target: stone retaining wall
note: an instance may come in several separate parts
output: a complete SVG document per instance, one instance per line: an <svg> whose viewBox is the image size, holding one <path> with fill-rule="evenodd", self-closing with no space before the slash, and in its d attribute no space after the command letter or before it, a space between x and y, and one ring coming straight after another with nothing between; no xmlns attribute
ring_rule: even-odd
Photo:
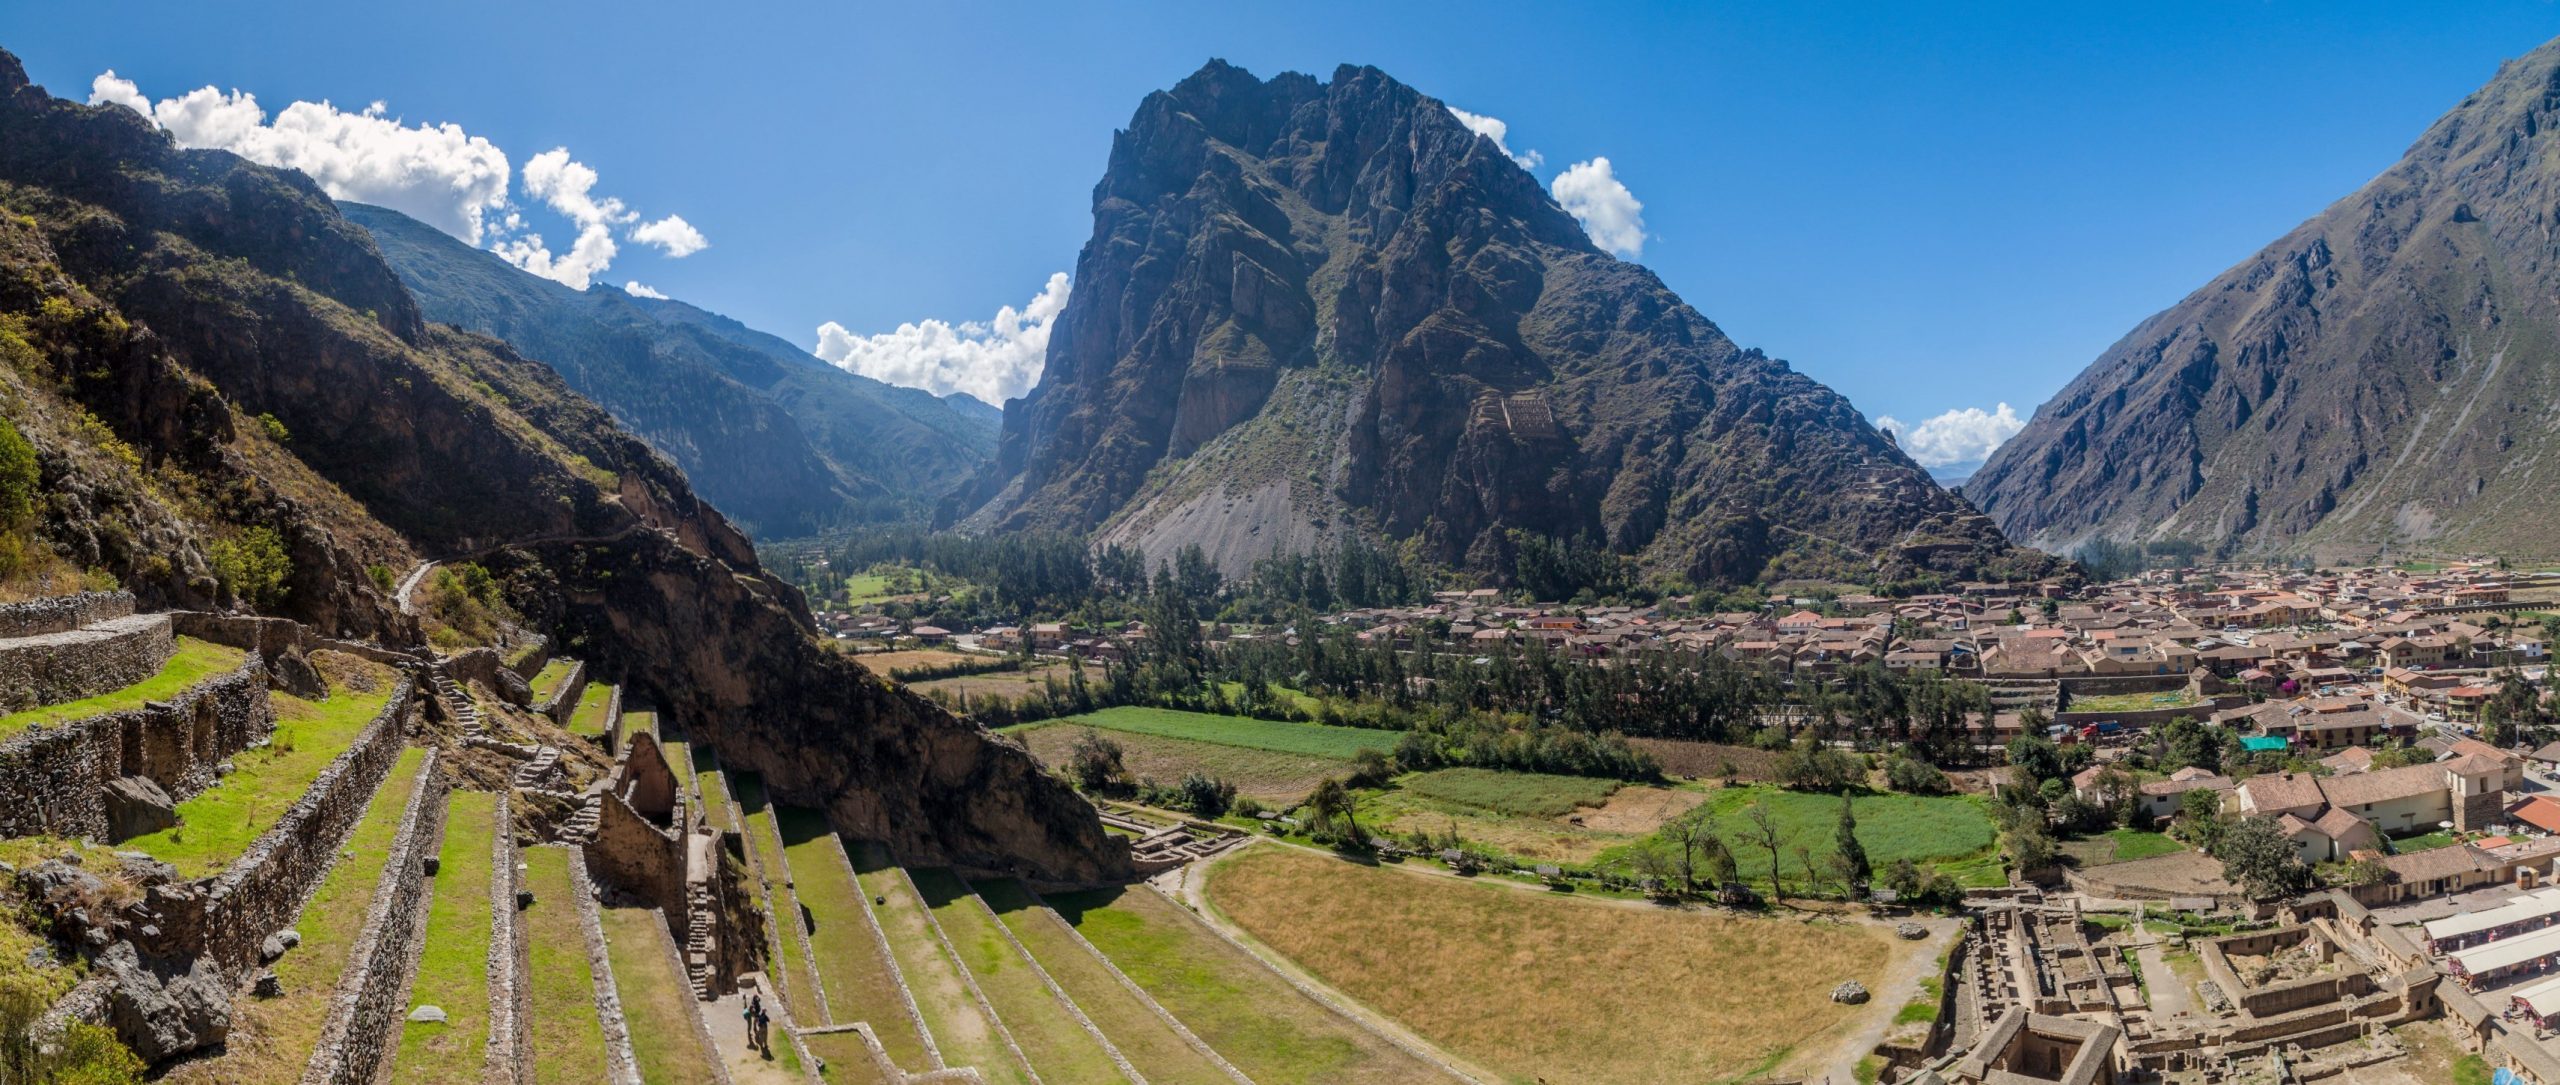
<svg viewBox="0 0 2560 1085"><path fill-rule="evenodd" d="M441 844L447 786L437 770L438 752L429 749L419 770L421 777L392 844L364 926L351 953L349 970L342 975L321 1035L300 1085L368 1085L396 1047L407 1006L407 994L421 946L430 897L423 866Z"/></svg>
<svg viewBox="0 0 2560 1085"><path fill-rule="evenodd" d="M582 852L575 848L567 848L567 857L575 901L569 903L579 911L582 933L593 976L596 1001L607 1050L608 1076L611 1085L642 1085L630 1041L629 1026L621 1002L598 909L597 894L586 867Z"/></svg>
<svg viewBox="0 0 2560 1085"><path fill-rule="evenodd" d="M0 640L0 712L10 712L80 700L132 686L157 674L176 652L171 621L164 614L117 617L84 628Z"/></svg>
<svg viewBox="0 0 2560 1085"><path fill-rule="evenodd" d="M490 860L492 867L489 902L493 925L486 964L490 1000L489 1029L483 1076L484 1082L530 1085L532 1061L519 1055L528 1049L529 994L524 985L518 962L526 959L525 928L518 920L519 863L508 791L500 789L497 793L497 830Z"/></svg>
<svg viewBox="0 0 2560 1085"><path fill-rule="evenodd" d="M318 650L336 650L383 664L397 666L421 661L419 656L364 643L331 639L314 634L308 626L290 619L201 611L171 611L168 615L178 634L252 651L271 659Z"/></svg>
<svg viewBox="0 0 2560 1085"><path fill-rule="evenodd" d="M105 800L105 785L120 776L146 776L179 801L201 792L214 781L217 765L273 732L274 720L263 658L253 653L231 672L205 680L169 700L61 724L32 728L0 743L0 838L44 834L75 838L112 839Z"/></svg>
<svg viewBox="0 0 2560 1085"><path fill-rule="evenodd" d="M0 638L15 638L70 631L100 622L130 616L135 613L135 599L128 591L86 592L0 605Z"/></svg>
<svg viewBox="0 0 2560 1085"><path fill-rule="evenodd" d="M327 767L285 814L222 874L192 882L153 887L140 909L137 943L148 954L177 958L204 952L233 974L254 965L262 939L290 924L302 902L323 875L401 751L415 690L413 677L403 675L385 705L348 749Z"/></svg>
<svg viewBox="0 0 2560 1085"><path fill-rule="evenodd" d="M589 665L583 661L574 661L566 678L555 688L550 697L536 704L533 710L552 719L554 723L565 728L568 724L588 679Z"/></svg>
<svg viewBox="0 0 2560 1085"><path fill-rule="evenodd" d="M630 804L621 792L607 792L600 806L597 833L583 845L585 860L594 877L622 893L676 915L686 914L686 889L687 841L682 823L671 829L662 829Z"/></svg>

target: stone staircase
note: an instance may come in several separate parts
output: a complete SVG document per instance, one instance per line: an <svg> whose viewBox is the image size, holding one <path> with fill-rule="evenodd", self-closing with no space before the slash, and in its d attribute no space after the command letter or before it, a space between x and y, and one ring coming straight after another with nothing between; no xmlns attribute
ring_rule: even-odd
<svg viewBox="0 0 2560 1085"><path fill-rule="evenodd" d="M485 726L475 700L442 669L433 671L433 690L449 714L461 723L466 739L479 737L485 735Z"/></svg>
<svg viewBox="0 0 2560 1085"><path fill-rule="evenodd" d="M683 952L687 978L699 1000L709 1001L715 998L713 987L714 917L716 906L708 882L694 881L687 886L688 929Z"/></svg>
<svg viewBox="0 0 2560 1085"><path fill-rule="evenodd" d="M518 789L532 790L541 788L560 771L561 752L557 747L542 745L537 747L534 757L518 768L513 780L513 786Z"/></svg>
<svg viewBox="0 0 2560 1085"><path fill-rule="evenodd" d="M596 837L599 828L604 799L602 793L591 790L585 797L578 809L562 827L557 836L561 842L574 845L582 845L591 841Z"/></svg>

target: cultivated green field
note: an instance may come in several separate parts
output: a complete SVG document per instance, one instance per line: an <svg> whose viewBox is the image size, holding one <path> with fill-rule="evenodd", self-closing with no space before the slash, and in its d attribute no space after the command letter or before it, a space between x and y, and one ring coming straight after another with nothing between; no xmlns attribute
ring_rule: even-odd
<svg viewBox="0 0 2560 1085"><path fill-rule="evenodd" d="M529 682L533 700L538 703L546 700L559 685L564 682L575 665L573 660L555 658L546 663Z"/></svg>
<svg viewBox="0 0 2560 1085"><path fill-rule="evenodd" d="M2201 706L2204 702L2185 689L2164 692L2082 696L2074 695L2066 709L2071 712L2129 712Z"/></svg>
<svg viewBox="0 0 2560 1085"><path fill-rule="evenodd" d="M1287 753L1209 742L1116 731L1110 737L1122 747L1124 768L1134 777L1170 783L1196 771L1235 784L1240 794L1271 805L1290 806L1300 802L1322 779L1349 775L1353 763L1343 758ZM1080 723L1052 721L1009 729L1008 734L1024 743L1042 762L1056 769L1066 766L1074 744L1087 727Z"/></svg>
<svg viewBox="0 0 2560 1085"><path fill-rule="evenodd" d="M1972 796L1921 796L1898 794L1859 794L1852 799L1858 839L1875 870L1903 858L1943 871L1967 886L1998 885L2006 879L1995 851L1996 830L1980 798ZM1706 802L1684 816L1684 820L1708 819L1737 857L1742 878L1765 887L1769 868L1769 852L1750 835L1753 827L1746 810L1756 802L1767 805L1780 831L1782 875L1792 881L1807 873L1793 849L1804 845L1818 864L1832 852L1841 798L1835 795L1789 791L1767 786L1721 788ZM1614 849L1600 858L1604 865L1627 858L1629 849Z"/></svg>
<svg viewBox="0 0 2560 1085"><path fill-rule="evenodd" d="M1400 737L1397 732L1316 724L1273 721L1158 708L1122 706L1063 720L1106 730L1214 743L1251 749L1349 760L1365 748L1391 752ZM1038 723L1006 729L1008 733Z"/></svg>
<svg viewBox="0 0 2560 1085"><path fill-rule="evenodd" d="M396 1082L439 1083L479 1079L488 1029L489 992L486 954L494 931L490 895L493 849L501 831L494 792L463 791L451 794L424 941L411 994L411 1005L431 1004L448 1014L444 1023L405 1022L390 1076Z"/></svg>
<svg viewBox="0 0 2560 1085"><path fill-rule="evenodd" d="M2155 857L2183 850L2185 846L2165 834L2136 829L2121 828L2062 844L2063 850L2084 866L2095 866Z"/></svg>
<svg viewBox="0 0 2560 1085"><path fill-rule="evenodd" d="M590 737L602 737L606 732L606 718L615 689L611 684L590 681L584 688L570 719L567 729L573 734Z"/></svg>
<svg viewBox="0 0 2560 1085"><path fill-rule="evenodd" d="M34 725L74 720L142 706L147 701L165 701L201 681L236 669L245 658L245 651L188 637L176 638L176 651L156 674L134 685L92 697L53 706L34 708L0 716L0 739L7 738Z"/></svg>
<svg viewBox="0 0 2560 1085"><path fill-rule="evenodd" d="M1488 813L1543 819L1563 817L1577 809L1601 805L1622 785L1620 781L1589 777L1496 771L1477 768L1451 768L1409 775L1397 781L1399 789L1430 801Z"/></svg>

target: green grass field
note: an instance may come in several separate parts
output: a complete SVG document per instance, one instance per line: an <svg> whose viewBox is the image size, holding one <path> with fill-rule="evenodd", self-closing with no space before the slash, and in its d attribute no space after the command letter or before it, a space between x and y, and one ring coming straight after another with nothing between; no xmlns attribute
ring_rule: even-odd
<svg viewBox="0 0 2560 1085"><path fill-rule="evenodd" d="M237 1000L233 1006L233 1031L223 1056L182 1064L162 1080L178 1085L218 1082L289 1082L299 1080L325 1023L338 982L366 920L392 842L416 788L424 748L407 748L372 798L332 867L292 924L302 937L300 945L273 964L285 994L275 998Z"/></svg>
<svg viewBox="0 0 2560 1085"><path fill-rule="evenodd" d="M520 851L525 886L534 892L534 903L519 913L519 922L525 924L528 963L525 981L528 994L534 1077L536 1085L576 1085L606 1078L604 1035L596 1003L595 977L587 954L580 896L576 892L566 848L536 847Z"/></svg>
<svg viewBox="0 0 2560 1085"><path fill-rule="evenodd" d="M684 1085L716 1079L716 1064L696 1032L694 997L672 954L672 939L659 912L650 908L609 908L600 917L607 936L608 955L627 1022L633 1050L644 1085Z"/></svg>
<svg viewBox="0 0 2560 1085"><path fill-rule="evenodd" d="M1123 1081L1101 1045L1055 1000L1039 977L997 929L995 922L959 879L944 869L917 869L910 872L923 901L953 944L956 952L1043 1081L1057 1083Z"/></svg>
<svg viewBox="0 0 2560 1085"><path fill-rule="evenodd" d="M2127 828L2120 828L2078 840L2063 842L2063 850L2085 867L2132 861L2169 854L2184 850L2184 845L2163 833Z"/></svg>
<svg viewBox="0 0 2560 1085"><path fill-rule="evenodd" d="M138 707L149 701L165 701L204 680L237 669L247 654L241 650L188 637L178 637L174 654L159 672L139 683L96 696L52 706L34 708L0 716L0 739L6 739L30 727L75 720Z"/></svg>
<svg viewBox="0 0 2560 1085"><path fill-rule="evenodd" d="M1207 1043L1261 1085L1369 1085L1446 1080L1418 1059L1330 1012L1170 901L1143 886L1048 895L1056 914L1112 959L1113 963Z"/></svg>
<svg viewBox="0 0 2560 1085"><path fill-rule="evenodd" d="M278 722L270 745L233 756L234 771L215 786L177 805L178 826L125 841L125 848L142 851L177 867L189 879L219 872L237 858L299 800L321 772L347 748L389 701L388 688L371 694L342 689L316 703L282 693L271 694Z"/></svg>
<svg viewBox="0 0 2560 1085"><path fill-rule="evenodd" d="M861 886L849 877L840 843L815 811L795 812L781 841L789 857L801 908L805 910L808 938L836 1021L870 1023L882 1046L901 1067L924 1066L924 1046L898 989L900 977L893 962L883 958L866 912L870 906Z"/></svg>
<svg viewBox="0 0 2560 1085"><path fill-rule="evenodd" d="M1621 786L1619 781L1587 777L1505 772L1474 768L1451 768L1405 776L1396 783L1400 789L1431 801L1494 814L1543 819L1562 817L1580 808L1600 805Z"/></svg>
<svg viewBox="0 0 2560 1085"><path fill-rule="evenodd" d="M990 1085L1024 1085L1032 1080L1025 1067L1004 1047L995 1023L970 991L958 964L935 936L926 907L907 882L892 869L871 869L861 876L857 897L878 902L873 911L922 1017L947 1065L976 1067ZM822 817L815 811L788 809L783 811L786 834L834 847L834 837L826 835Z"/></svg>
<svg viewBox="0 0 2560 1085"><path fill-rule="evenodd" d="M1353 767L1348 759L1290 753L1120 731L1109 734L1122 748L1124 766L1133 777L1171 783L1195 771L1233 783L1239 793L1270 805L1295 806L1323 779L1348 775ZM1011 729L1008 734L1024 743L1044 764L1061 769L1067 764L1074 743L1086 728L1082 724L1053 721Z"/></svg>
<svg viewBox="0 0 2560 1085"><path fill-rule="evenodd" d="M1111 1040L1149 1082L1165 1082L1169 1085L1220 1085L1230 1079L1153 1013L1148 1004L1123 986L1095 956L1079 945L1072 929L1036 901L1022 886L1006 879L973 883L972 888L1051 976Z"/></svg>
<svg viewBox="0 0 2560 1085"><path fill-rule="evenodd" d="M1157 708L1125 706L1068 718L1064 722L1108 730L1317 757L1350 759L1363 749L1392 750L1401 736L1397 732L1306 723L1281 722Z"/></svg>
<svg viewBox="0 0 2560 1085"><path fill-rule="evenodd" d="M448 1015L444 1023L404 1022L390 1080L403 1083L440 1083L480 1079L488 1028L487 954L493 931L490 894L493 851L502 827L497 824L497 796L492 792L466 791L451 794L424 940L409 1005L436 1005Z"/></svg>
<svg viewBox="0 0 2560 1085"><path fill-rule="evenodd" d="M573 734L590 737L602 737L607 731L607 716L616 687L600 682L590 682L584 687L566 729Z"/></svg>
<svg viewBox="0 0 2560 1085"><path fill-rule="evenodd" d="M1861 794L1852 799L1858 838L1873 868L1880 870L1903 857L1946 872L1967 886L1999 885L2005 880L1994 847L1997 832L1980 798L1972 796L1921 796L1897 794ZM1769 869L1769 851L1751 836L1753 826L1746 811L1754 803L1766 803L1780 832L1782 876L1793 882L1807 873L1793 850L1803 844L1818 864L1831 853L1841 801L1840 796L1789 791L1767 786L1720 788L1709 801L1683 816L1684 820L1708 819L1737 857L1741 877L1765 888ZM1629 849L1613 849L1599 860L1605 865L1625 860Z"/></svg>

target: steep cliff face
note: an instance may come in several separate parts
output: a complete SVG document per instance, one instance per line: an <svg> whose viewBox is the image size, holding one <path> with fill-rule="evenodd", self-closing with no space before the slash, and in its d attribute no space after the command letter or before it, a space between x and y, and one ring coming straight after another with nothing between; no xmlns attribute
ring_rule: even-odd
<svg viewBox="0 0 2560 1085"><path fill-rule="evenodd" d="M1329 83L1290 73L1265 81L1215 61L1170 91L1149 96L1119 136L1094 197L1095 232L1078 259L1075 293L1054 329L1041 385L1008 410L995 464L947 510L974 529L1085 528L1160 553L1199 542L1232 573L1273 550L1307 549L1350 532L1413 540L1437 560L1502 568L1513 529L1599 542L1661 571L1726 582L1784 573L1975 572L2010 561L2033 567L1966 503L1941 489L1838 395L1780 362L1738 347L1643 268L1599 252L1534 179L1433 100L1371 68L1342 67Z"/></svg>
<svg viewBox="0 0 2560 1085"><path fill-rule="evenodd" d="M2560 242L2551 234L2560 188L2560 42L2506 64L2492 81L2435 123L2391 169L2125 336L2060 393L1966 485L1966 492L2013 535L2052 548L2096 538L2192 540L2242 553L2311 550L2349 554L2386 544L2488 549L2525 556L2560 554L2560 538L2549 530L2560 507L2560 428L2551 407L2560 390Z"/></svg>
<svg viewBox="0 0 2560 1085"><path fill-rule="evenodd" d="M421 557L484 560L503 572L517 602L581 655L657 697L732 763L767 769L784 799L833 808L848 829L889 839L911 854L1079 881L1125 873L1127 849L1104 834L1087 805L1019 749L820 650L796 592L764 576L746 539L694 492L674 466L546 368L495 340L424 320L368 238L303 175L263 169L224 153L181 151L130 111L58 101L27 82L15 58L0 52L0 391L0 413L35 446L44 501L24 536L70 565L114 574L154 604L206 606L243 602L309 620L334 633L413 643L418 634L381 585ZM224 578L221 558L254 528L274 533L290 571L282 585L253 598Z"/></svg>
<svg viewBox="0 0 2560 1085"><path fill-rule="evenodd" d="M559 371L579 394L606 407L616 419L676 462L699 489L751 533L770 538L801 536L846 523L917 516L975 471L991 455L997 431L993 420L965 412L923 391L897 388L833 367L786 342L677 301L633 297L608 285L581 292L527 273L396 211L351 203L344 214L367 229L430 319L494 336Z"/></svg>

